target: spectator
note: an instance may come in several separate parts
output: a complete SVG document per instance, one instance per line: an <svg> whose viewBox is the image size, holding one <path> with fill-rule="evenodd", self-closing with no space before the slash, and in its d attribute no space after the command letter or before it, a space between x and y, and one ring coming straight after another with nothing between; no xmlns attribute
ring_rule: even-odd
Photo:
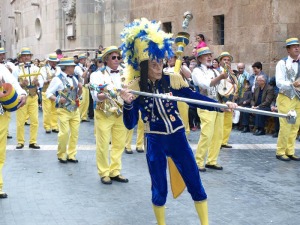
<svg viewBox="0 0 300 225"><path fill-rule="evenodd" d="M274 98L274 92L273 87L267 84L266 79L264 75L259 75L257 78L257 82L258 86L255 88L253 97L251 103L253 109L257 109L267 111L271 111L271 104ZM255 114L255 125L257 129L256 130L254 134L255 136L265 135L265 131L264 129L267 116Z"/></svg>
<svg viewBox="0 0 300 225"><path fill-rule="evenodd" d="M274 112L278 112L278 110L276 100L279 92L279 88L276 85L276 78L275 76L271 78L270 77L269 85L273 87L274 91L274 96L273 100L271 104L271 111ZM272 137L277 138L278 136L279 130L280 128L279 119L278 117L274 117L275 126L275 130L273 135L272 136Z"/></svg>
<svg viewBox="0 0 300 225"><path fill-rule="evenodd" d="M196 57L197 55L197 48L195 46L192 51L192 56Z"/></svg>
<svg viewBox="0 0 300 225"><path fill-rule="evenodd" d="M59 59L63 58L63 55L61 49L58 49L55 51L57 55L58 60Z"/></svg>
<svg viewBox="0 0 300 225"><path fill-rule="evenodd" d="M244 88L245 90L240 98L238 98L238 105L244 107L251 108L252 93L250 87L250 83L247 79L244 84ZM249 113L241 112L240 118L241 124L243 127L242 133L245 133L250 132L249 123L249 118L250 114Z"/></svg>
<svg viewBox="0 0 300 225"><path fill-rule="evenodd" d="M219 61L216 57L214 60L213 58L212 67L213 65L213 69L215 69L219 72L221 73L221 71Z"/></svg>
<svg viewBox="0 0 300 225"><path fill-rule="evenodd" d="M268 82L268 75L263 72L262 69L262 63L260 62L256 62L252 65L253 71L254 72L249 78L250 84L252 93L254 93L254 89L257 87L257 83L256 80L259 74L260 75L264 75L264 77L266 81L267 84Z"/></svg>
<svg viewBox="0 0 300 225"><path fill-rule="evenodd" d="M196 47L196 49L199 49L203 47L207 47L207 45L205 41L205 38L203 34L198 34L196 37L196 42L198 42L198 43Z"/></svg>

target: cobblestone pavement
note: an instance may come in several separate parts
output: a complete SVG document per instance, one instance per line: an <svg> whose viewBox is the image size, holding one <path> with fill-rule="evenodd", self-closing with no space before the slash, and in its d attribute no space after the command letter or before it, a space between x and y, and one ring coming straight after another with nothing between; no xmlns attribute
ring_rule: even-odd
<svg viewBox="0 0 300 225"><path fill-rule="evenodd" d="M123 154L123 167L122 174L130 180L128 184L114 183L108 186L102 185L96 169L95 158L95 141L93 133L93 122L81 124L78 151L79 164L59 164L56 157L56 134L45 134L41 122L38 139L38 143L42 146L41 150L28 150L28 142L24 150L15 150L16 141L15 122L15 117L13 113L10 128L10 133L13 137L8 143L7 159L4 168L4 189L8 194L8 199L0 199L0 225L147 225L156 224L151 205L151 185L145 159L145 154L136 152L131 155ZM209 171L200 174L208 196L210 225L299 225L300 199L300 164L296 162L282 162L275 159L276 140L269 135L256 137L251 134L242 134L234 129L231 135L230 142L235 148L221 150L219 163L224 167L223 171ZM170 190L166 206L166 219L168 225L200 225L191 197L186 190L178 199L173 200ZM199 136L199 131L191 133L189 137L191 145L195 150ZM28 137L29 127L26 127L26 136ZM297 152L300 146L297 141Z"/></svg>

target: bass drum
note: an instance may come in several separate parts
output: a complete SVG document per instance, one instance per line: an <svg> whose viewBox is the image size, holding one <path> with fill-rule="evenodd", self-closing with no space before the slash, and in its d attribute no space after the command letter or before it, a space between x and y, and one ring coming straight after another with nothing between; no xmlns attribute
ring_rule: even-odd
<svg viewBox="0 0 300 225"><path fill-rule="evenodd" d="M233 96L234 98L235 89L234 85L230 82L227 80L222 80L218 85L217 90L219 94L222 98L226 98L228 100L232 100Z"/></svg>
<svg viewBox="0 0 300 225"><path fill-rule="evenodd" d="M10 83L3 83L2 86L2 90L4 94L4 96L0 98L0 102L5 110L11 112L16 111L18 107L19 101L18 95L13 87Z"/></svg>

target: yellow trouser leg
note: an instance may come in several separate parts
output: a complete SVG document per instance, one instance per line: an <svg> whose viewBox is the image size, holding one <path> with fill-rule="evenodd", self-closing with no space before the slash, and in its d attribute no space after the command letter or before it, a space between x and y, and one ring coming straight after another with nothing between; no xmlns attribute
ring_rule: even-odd
<svg viewBox="0 0 300 225"><path fill-rule="evenodd" d="M214 124L217 116L217 112L211 112L207 110L197 109L197 112L200 118L201 122L201 133L196 152L196 162L198 166L199 167L203 167L206 155L211 143L214 132Z"/></svg>
<svg viewBox="0 0 300 225"><path fill-rule="evenodd" d="M51 117L50 115L51 119L50 122L52 130L53 129L58 129L58 123L57 108L55 106L55 102L53 101L51 101Z"/></svg>
<svg viewBox="0 0 300 225"><path fill-rule="evenodd" d="M231 112L224 112L224 119L223 134L223 138L222 145L227 145L228 143L228 142L232 128L232 121L233 113Z"/></svg>
<svg viewBox="0 0 300 225"><path fill-rule="evenodd" d="M43 116L43 125L45 130L51 130L51 123L50 121L52 120L51 115L52 105L52 101L46 97L46 93L44 92L42 92L42 100Z"/></svg>
<svg viewBox="0 0 300 225"><path fill-rule="evenodd" d="M282 118L279 118L280 124L280 128L277 143L277 148L276 155L294 155L295 153L295 142L300 123L300 119L297 115L296 123L295 124L291 124L287 123L286 119ZM286 114L289 110L294 109L298 116L300 113L300 102L296 96L294 99L290 99L282 94L278 94L277 100L278 112Z"/></svg>
<svg viewBox="0 0 300 225"><path fill-rule="evenodd" d="M134 129L128 130L127 128L126 138L125 145L126 149L131 150L131 144L134 131Z"/></svg>
<svg viewBox="0 0 300 225"><path fill-rule="evenodd" d="M83 87L82 90L82 102L81 100L79 109L80 113L80 116L81 120L87 120L87 115L89 103L89 89L87 87Z"/></svg>
<svg viewBox="0 0 300 225"><path fill-rule="evenodd" d="M158 225L166 225L165 218L165 206L157 206L153 205L153 208L154 212L157 222Z"/></svg>
<svg viewBox="0 0 300 225"><path fill-rule="evenodd" d="M18 143L24 144L25 143L24 132L24 124L27 119L28 114L29 115L30 123L30 139L29 144L37 143L38 125L38 97L37 95L33 97L29 96L28 97L26 103L24 106L17 110L16 114L17 118L17 139Z"/></svg>
<svg viewBox="0 0 300 225"><path fill-rule="evenodd" d="M2 168L3 168L6 156L6 155L7 135L10 118L10 114L9 112L5 112L4 115L0 116L0 154L0 192L2 189L3 185Z"/></svg>
<svg viewBox="0 0 300 225"><path fill-rule="evenodd" d="M136 148L139 149L144 149L144 124L142 119L141 118L141 114L138 122L137 131L137 135Z"/></svg>
<svg viewBox="0 0 300 225"><path fill-rule="evenodd" d="M74 158L76 154L76 148L78 137L79 126L80 122L80 117L78 109L74 112L68 112L67 110L59 108L57 111L59 119L59 125L58 142L58 146L57 157L66 161L67 157L75 159ZM67 144L68 146L68 153L67 150Z"/></svg>
<svg viewBox="0 0 300 225"><path fill-rule="evenodd" d="M209 225L208 216L208 211L207 200L206 200L199 202L195 202L195 207L197 212L200 219L200 221L201 225Z"/></svg>
<svg viewBox="0 0 300 225"><path fill-rule="evenodd" d="M180 116L183 122L185 129L186 135L189 135L190 131L189 122L188 112L189 108L188 104L187 104L183 102L177 102L177 104Z"/></svg>

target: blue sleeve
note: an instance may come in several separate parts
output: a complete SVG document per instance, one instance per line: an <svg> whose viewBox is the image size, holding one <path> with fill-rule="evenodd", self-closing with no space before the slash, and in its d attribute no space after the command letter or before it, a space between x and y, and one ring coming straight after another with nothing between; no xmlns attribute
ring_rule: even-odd
<svg viewBox="0 0 300 225"><path fill-rule="evenodd" d="M124 102L123 109L123 120L125 127L129 130L133 129L137 124L138 123L139 115L139 103L138 105L139 98L137 98L130 104L128 104Z"/></svg>
<svg viewBox="0 0 300 225"><path fill-rule="evenodd" d="M182 97L192 99L204 101L211 102L219 103L218 102L206 96L194 91L189 88L182 88L178 90L173 89L171 90L174 96ZM199 108L211 111L216 111L220 112L220 109L216 107L207 106L195 104L187 103L188 105Z"/></svg>

